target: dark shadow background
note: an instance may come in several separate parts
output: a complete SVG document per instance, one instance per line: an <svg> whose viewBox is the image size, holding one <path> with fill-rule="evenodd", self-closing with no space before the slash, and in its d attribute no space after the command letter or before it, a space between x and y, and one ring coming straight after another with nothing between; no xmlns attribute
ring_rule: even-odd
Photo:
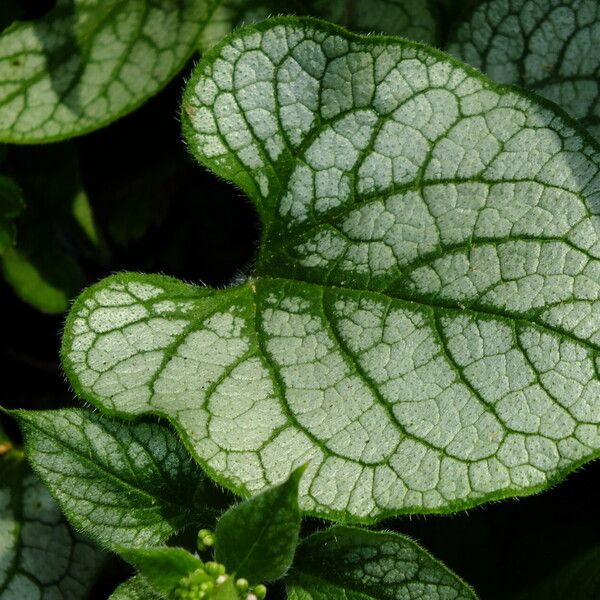
<svg viewBox="0 0 600 600"><path fill-rule="evenodd" d="M193 161L182 144L178 116L178 105L186 74L191 70L191 63L180 77L138 111L108 127L72 142L78 155L82 181L88 193L107 247L102 259L77 255L87 285L115 271L130 270L165 273L190 281L223 287L251 265L260 231L257 216L249 201L231 186L218 180ZM534 497L500 502L448 516L405 517L385 522L382 526L409 535L469 582L484 600L511 600L580 554L600 544L600 461L580 469L552 490ZM0 282L0 346L3 384L0 401L5 407L50 408L76 403L60 370L58 352L63 316L46 316L19 300L4 282ZM106 598L115 586L130 574L126 565L110 563L91 597ZM26 163L33 149L18 148L18 160ZM574 595L565 600L595 600ZM307 531L323 524L309 521ZM77 254L77 249L67 243L64 248ZM31 159L29 167L34 174L37 165ZM13 435L19 436L13 425L7 424ZM269 596L274 600L280 595L275 589Z"/></svg>

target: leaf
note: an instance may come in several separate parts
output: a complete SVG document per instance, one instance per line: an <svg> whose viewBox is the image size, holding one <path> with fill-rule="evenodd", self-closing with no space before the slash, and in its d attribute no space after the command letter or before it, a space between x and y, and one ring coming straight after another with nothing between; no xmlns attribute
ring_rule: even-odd
<svg viewBox="0 0 600 600"><path fill-rule="evenodd" d="M220 584L214 590L211 595L210 600L243 600L243 595L238 592L232 578L230 577Z"/></svg>
<svg viewBox="0 0 600 600"><path fill-rule="evenodd" d="M48 487L73 525L101 545L112 550L121 545L136 547L159 545L186 525L211 522L222 498L212 488L174 435L165 427L151 423L124 424L84 410L69 409L54 411L16 411L12 414L17 417L25 433L28 458Z"/></svg>
<svg viewBox="0 0 600 600"><path fill-rule="evenodd" d="M434 43L438 36L435 12L429 0L371 0L364 2L353 0L288 0L283 3L279 0L219 0L210 20L202 32L200 39L201 50L208 50L236 28L242 25L258 22L272 15L284 13L289 14L304 15L308 14L338 23L358 32L379 32L391 35L397 35L428 43Z"/></svg>
<svg viewBox="0 0 600 600"><path fill-rule="evenodd" d="M309 536L300 546L288 584L288 596L290 600L396 600L400 598L421 598L429 600L475 600L477 597L471 588L453 573L410 539L394 533L376 532L346 527L335 527Z"/></svg>
<svg viewBox="0 0 600 600"><path fill-rule="evenodd" d="M2 260L3 273L6 280L21 299L42 312L52 314L62 313L68 308L70 300L80 288L83 275L77 263L71 258L53 248L48 248L47 253L32 254L22 252L16 247L4 253Z"/></svg>
<svg viewBox="0 0 600 600"><path fill-rule="evenodd" d="M229 509L218 522L216 530L215 559L226 566L227 571L248 580L251 585L264 581L275 580L283 576L291 564L298 541L301 521L301 515L298 503L298 486L306 467L301 467L293 472L287 481Z"/></svg>
<svg viewBox="0 0 600 600"><path fill-rule="evenodd" d="M7 251L2 258L4 276L19 297L41 311L52 314L64 312L69 306L71 299L83 288L84 276L79 261L84 257L97 263L102 261L105 250L94 222L91 207L80 178L78 161L74 146L69 143L42 147L12 149L10 157L10 173L21 186L28 205L16 222L19 233L16 247ZM36 164L35 172L31 173L31 164Z"/></svg>
<svg viewBox="0 0 600 600"><path fill-rule="evenodd" d="M0 255L15 244L16 236L16 228L13 220L19 215L24 206L21 189L12 179L0 174Z"/></svg>
<svg viewBox="0 0 600 600"><path fill-rule="evenodd" d="M598 568L600 561L600 545L596 545L568 562L565 566L553 572L526 592L516 595L516 600L531 600L568 598L574 600L586 600L600 597L600 572Z"/></svg>
<svg viewBox="0 0 600 600"><path fill-rule="evenodd" d="M163 596L156 593L143 577L140 576L136 576L122 584L115 590L109 598L109 600L162 600Z"/></svg>
<svg viewBox="0 0 600 600"><path fill-rule="evenodd" d="M42 599L47 600L83 600L90 597L88 593L106 558L87 541L70 529L44 487L29 471L23 461L16 459L12 453L7 457L0 457L0 560L0 597L4 600Z"/></svg>
<svg viewBox="0 0 600 600"><path fill-rule="evenodd" d="M168 597L172 597L172 593L177 589L181 580L202 567L203 563L197 558L182 548L167 547L163 548L133 549L122 548L120 552L127 561L134 565L141 575L145 577L155 591Z"/></svg>
<svg viewBox="0 0 600 600"><path fill-rule="evenodd" d="M120 549L123 556L136 567L151 585L153 589L164 597L174 600L178 600L182 597L189 598L200 597L188 588L182 593L182 579L195 579L194 583L209 581L215 586L208 596L201 596L213 600L242 600L236 589L232 578L228 577L223 581L215 585L217 579L204 571L202 562L187 551L181 548L167 547L163 548L143 549L132 550L128 549ZM116 600L154 600L154 596L133 596L129 595Z"/></svg>
<svg viewBox="0 0 600 600"><path fill-rule="evenodd" d="M186 141L201 163L251 196L263 223L261 247L252 276L235 287L217 292L156 275L120 274L85 290L67 317L61 358L77 394L108 412L131 415L154 413L170 419L195 457L215 480L245 496L282 480L294 467L311 462L300 486L300 507L312 515L370 523L389 515L456 511L494 499L539 492L600 453L600 260L600 150L567 116L524 92L496 84L443 53L402 40L355 36L319 21L287 17L240 30L204 57L188 85L182 106Z"/></svg>
<svg viewBox="0 0 600 600"><path fill-rule="evenodd" d="M492 79L525 87L557 103L582 124L591 134L600 140L600 46L596 41L600 35L600 5L594 0L487 0L455 31L448 51L487 73Z"/></svg>
<svg viewBox="0 0 600 600"><path fill-rule="evenodd" d="M16 22L0 34L0 140L15 143L38 143L68 138L97 129L133 110L159 91L183 66L194 50L198 34L209 15L210 0L109 0L102 2L91 0L58 0L54 9L43 18L30 22Z"/></svg>

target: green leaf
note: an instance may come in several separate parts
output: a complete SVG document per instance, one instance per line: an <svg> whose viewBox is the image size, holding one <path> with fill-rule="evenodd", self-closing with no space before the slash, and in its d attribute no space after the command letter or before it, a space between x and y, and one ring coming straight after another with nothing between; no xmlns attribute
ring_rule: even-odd
<svg viewBox="0 0 600 600"><path fill-rule="evenodd" d="M68 409L55 411L16 411L12 414L18 418L26 437L26 449L29 460L40 475L73 525L103 546L112 550L121 545L136 547L159 545L177 531L190 524L212 523L221 498L207 481L174 435L165 427L151 423L126 424L84 410Z"/></svg>
<svg viewBox="0 0 600 600"><path fill-rule="evenodd" d="M429 600L476 600L477 596L469 586L410 539L394 533L376 532L346 527L335 527L312 535L302 542L288 580L288 596L290 600L396 600L400 598L421 598Z"/></svg>
<svg viewBox="0 0 600 600"><path fill-rule="evenodd" d="M230 577L221 584L217 586L210 596L210 600L245 600L244 596L237 592L233 579Z"/></svg>
<svg viewBox="0 0 600 600"><path fill-rule="evenodd" d="M212 0L108 0L101 2L90 0L58 0L54 9L43 18L30 22L16 22L0 34L0 140L15 143L37 143L69 138L101 127L133 110L159 91L181 68L194 51L199 32L209 16Z"/></svg>
<svg viewBox="0 0 600 600"><path fill-rule="evenodd" d="M173 421L188 447L210 475L229 488L247 496L285 478L296 466L311 462L300 486L300 508L316 516L365 522L403 513L446 512L501 498L539 492L600 453L600 218L600 148L555 106L514 88L503 87L441 52L399 39L355 36L323 22L286 17L240 30L206 55L189 82L182 108L186 140L200 162L248 193L262 218L262 241L253 273L244 283L218 292L155 275L124 274L106 279L81 294L67 319L62 350L63 365L78 395L112 414L159 414Z"/></svg>
<svg viewBox="0 0 600 600"><path fill-rule="evenodd" d="M0 458L0 599L5 600L46 599L83 600L89 598L89 591L106 558L87 541L70 529L43 485L13 453Z"/></svg>
<svg viewBox="0 0 600 600"><path fill-rule="evenodd" d="M455 30L449 52L482 70L497 81L523 86L557 103L589 130L591 134L600 140L600 46L597 42L600 35L600 4L595 0L487 0L469 18Z"/></svg>
<svg viewBox="0 0 600 600"><path fill-rule="evenodd" d="M32 254L21 252L17 247L6 251L2 257L2 265L4 277L21 299L42 312L52 314L62 313L68 308L70 300L80 288L83 275L78 264L72 258L67 256L55 248L49 247L46 253Z"/></svg>
<svg viewBox="0 0 600 600"><path fill-rule="evenodd" d="M109 598L109 600L162 600L164 596L157 594L147 581L142 576L136 576L122 584L115 590Z"/></svg>
<svg viewBox="0 0 600 600"><path fill-rule="evenodd" d="M568 598L574 600L583 600L600 598L600 545L596 545L568 562L565 566L553 572L540 582L527 591L515 596L515 600L524 600L557 599Z"/></svg>
<svg viewBox="0 0 600 600"><path fill-rule="evenodd" d="M198 569L202 568L203 564L200 560L182 548L166 547L164 548L130 549L121 548L119 553L137 569L140 573L150 584L154 590L168 597L172 597L172 593L177 589L182 579L186 577Z"/></svg>
<svg viewBox="0 0 600 600"><path fill-rule="evenodd" d="M41 311L48 313L62 313L68 308L71 300L83 287L84 275L80 266L80 260L83 255L90 261L101 262L105 252L99 233L96 229L90 204L81 181L77 157L73 144L60 144L49 146L29 148L12 148L10 156L10 173L21 186L28 205L16 222L19 233L16 247L8 250L2 258L4 276L19 297ZM36 164L36 170L31 171L31 164Z"/></svg>
<svg viewBox="0 0 600 600"><path fill-rule="evenodd" d="M240 25L254 23L275 14L313 15L343 25L357 32L376 32L401 36L428 43L434 43L438 36L435 12L429 0L370 0L366 2L354 0L288 0L283 3L279 0L220 0L200 38L200 48L207 50Z"/></svg>
<svg viewBox="0 0 600 600"><path fill-rule="evenodd" d="M13 180L6 176L0 174L0 255L15 244L16 236L16 228L13 220L20 214L24 206L21 189Z"/></svg>
<svg viewBox="0 0 600 600"><path fill-rule="evenodd" d="M216 530L215 559L226 566L227 571L248 580L251 585L280 578L291 565L298 540L301 521L301 515L298 503L298 486L306 467L300 467L291 474L287 481L229 509L218 522Z"/></svg>

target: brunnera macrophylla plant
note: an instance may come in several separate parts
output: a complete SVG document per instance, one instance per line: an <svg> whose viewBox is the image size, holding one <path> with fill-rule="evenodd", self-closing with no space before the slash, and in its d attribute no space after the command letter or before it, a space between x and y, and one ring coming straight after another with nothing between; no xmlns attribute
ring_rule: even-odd
<svg viewBox="0 0 600 600"><path fill-rule="evenodd" d="M65 325L61 361L78 396L100 409L13 413L25 433L28 459L75 528L134 565L139 574L115 591L112 598L261 599L269 582L283 579L291 600L430 598L475 598L468 586L404 536L354 527L400 514L451 512L492 500L542 491L600 453L600 384L598 376L600 147L591 135L557 106L528 92L501 85L441 52L400 38L362 37L314 19L283 17L240 29L206 52L187 85L181 115L186 143L201 164L247 193L262 220L262 238L253 270L243 281L222 291L188 284L165 276L121 273L91 287L75 302ZM302 514L338 521L338 525L299 539ZM189 528L200 530L198 551L166 545L177 533ZM0 562L0 592L5 592L17 568ZM80 134L92 125L65 123L56 136ZM224 512L231 499L209 479L248 499ZM3 487L4 503L19 507L17 486ZM531 14L512 3L510 17L527 20ZM163 417L174 429L138 418L147 415ZM582 3L556 2L564 15ZM20 513L15 507L9 515L18 533ZM507 3L487 2L486 16ZM564 21L550 13L551 33ZM21 543L16 532L4 545Z"/></svg>
<svg viewBox="0 0 600 600"><path fill-rule="evenodd" d="M600 447L597 362L598 294L600 280L597 205L600 195L598 145L556 107L515 89L500 86L438 51L391 38L360 38L321 22L284 17L241 30L205 55L188 85L183 102L183 130L190 149L201 162L245 191L255 203L264 227L254 270L244 283L219 292L156 275L118 274L88 289L76 302L66 323L62 353L64 367L78 395L112 415L156 414L170 419L194 457L217 482L244 496L277 482L299 464L310 463L300 487L300 505L306 513L342 521L370 522L401 513L449 512L493 499L540 491L598 453Z"/></svg>
<svg viewBox="0 0 600 600"><path fill-rule="evenodd" d="M264 600L267 590L265 583L283 579L290 598L313 600L337 597L362 600L366 594L377 599L416 597L439 599L474 600L476 596L469 586L409 539L398 534L336 526L299 539L302 514L298 502L298 486L307 466L298 467L284 482L224 511L228 501L189 458L177 436L161 424L141 422L129 425L86 410L70 409L55 411L13 411L25 434L29 460L74 526L104 548L120 554L141 573L125 583L112 594L111 600L205 600ZM169 538L186 526L199 529L197 551L193 554L183 548L165 545ZM3 598L21 598L27 587L12 581L12 568L6 575L0 570L0 592ZM19 481L3 478L0 499L6 498L9 507L19 506ZM40 579L40 588L43 592L39 561L33 563L25 551L26 567L15 560L13 569L26 568ZM14 521L15 548L18 542L19 517L7 511L8 522ZM75 578L92 575L76 563L71 566ZM0 467L11 463L0 457Z"/></svg>

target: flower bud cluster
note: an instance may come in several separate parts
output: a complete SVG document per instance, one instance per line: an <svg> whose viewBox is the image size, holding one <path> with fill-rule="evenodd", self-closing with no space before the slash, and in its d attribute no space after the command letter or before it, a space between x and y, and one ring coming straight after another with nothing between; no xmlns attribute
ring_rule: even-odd
<svg viewBox="0 0 600 600"><path fill-rule="evenodd" d="M205 563L202 567L182 579L174 593L175 600L209 600L213 597L213 593L218 586L226 581L230 577L226 572L225 565L211 561ZM264 600L267 592L266 587L262 584L250 589L248 580L241 578L234 581L240 600Z"/></svg>

